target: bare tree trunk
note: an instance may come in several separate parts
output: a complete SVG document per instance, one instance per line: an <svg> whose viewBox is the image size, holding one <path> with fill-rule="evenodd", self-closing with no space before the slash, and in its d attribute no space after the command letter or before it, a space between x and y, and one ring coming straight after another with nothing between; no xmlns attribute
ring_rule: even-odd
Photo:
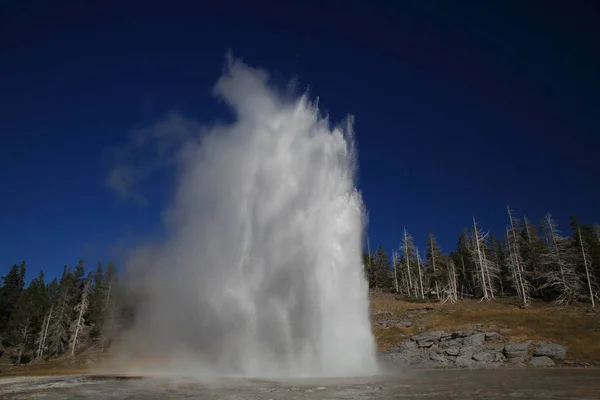
<svg viewBox="0 0 600 400"><path fill-rule="evenodd" d="M423 300L425 299L424 294L423 284L422 277L422 272L420 258L419 252L417 247L416 251L417 255L417 262L419 281L420 285L421 297Z"/></svg>
<svg viewBox="0 0 600 400"><path fill-rule="evenodd" d="M510 235L507 228L507 235L509 251L513 265L517 287L517 291L522 299L524 307L528 305L528 299L524 279L523 277L524 271L522 263L520 259L520 251L517 233L514 221L510 207L507 204L507 210L510 222Z"/></svg>
<svg viewBox="0 0 600 400"><path fill-rule="evenodd" d="M29 331L30 323L30 318L28 315L25 321L22 326L22 337L21 342L18 347L18 355L15 363L17 366L21 364L22 357L27 344L27 339Z"/></svg>
<svg viewBox="0 0 600 400"><path fill-rule="evenodd" d="M42 326L41 336L36 359L38 360L42 358L44 353L46 338L47 338L48 330L53 311L54 305L52 305L46 317Z"/></svg>
<svg viewBox="0 0 600 400"><path fill-rule="evenodd" d="M449 261L451 272L451 277L450 275L452 285L451 288L453 296L453 302L455 302L458 300L457 285L457 280L454 262L451 260Z"/></svg>
<svg viewBox="0 0 600 400"><path fill-rule="evenodd" d="M547 225L550 231L552 243L554 248L555 254L559 268L562 282L566 291L568 287L566 280L565 274L558 244L554 230L554 225L550 219L548 214L547 219Z"/></svg>
<svg viewBox="0 0 600 400"><path fill-rule="evenodd" d="M395 288L397 294L399 292L398 279L397 275L396 258L396 253L394 250L392 253L394 270Z"/></svg>
<svg viewBox="0 0 600 400"><path fill-rule="evenodd" d="M433 233L431 233L430 245L431 249L430 248L432 260L432 265L435 282L436 297L439 301L440 300L438 280L436 274L436 265L435 252L433 246Z"/></svg>
<svg viewBox="0 0 600 400"><path fill-rule="evenodd" d="M405 227L404 229L404 250L405 258L407 269L407 273L409 285L409 291L413 291L413 287L411 275L410 260L410 251L408 239L408 233Z"/></svg>
<svg viewBox="0 0 600 400"><path fill-rule="evenodd" d="M79 331L83 324L83 316L87 309L87 298L89 290L89 281L87 281L84 288L81 301L78 306L78 317L75 324L75 329L74 336L72 341L71 352L70 356L74 358L78 337Z"/></svg>
<svg viewBox="0 0 600 400"><path fill-rule="evenodd" d="M481 285L483 293L483 299L487 300L490 298L488 292L487 283L486 285L485 263L480 246L480 243L478 230L475 218L473 218L473 222L475 238L479 267L481 275Z"/></svg>
<svg viewBox="0 0 600 400"><path fill-rule="evenodd" d="M581 250L585 269L588 286L589 293L593 310L595 307L595 303L594 296L595 298L592 288L591 279L589 270L589 266L587 253L582 236L581 235L581 231L579 227L578 228L578 235L581 247Z"/></svg>

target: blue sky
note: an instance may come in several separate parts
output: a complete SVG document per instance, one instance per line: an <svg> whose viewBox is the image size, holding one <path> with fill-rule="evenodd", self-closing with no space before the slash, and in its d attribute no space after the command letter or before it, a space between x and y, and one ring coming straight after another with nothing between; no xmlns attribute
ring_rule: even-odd
<svg viewBox="0 0 600 400"><path fill-rule="evenodd" d="M209 94L221 71L227 49L251 65L267 68L275 84L284 87L294 78L315 97L335 121L353 113L359 152L359 185L370 213L369 235L373 244L381 243L389 250L398 245L405 225L423 248L429 229L435 233L445 251L452 250L458 235L475 214L483 228L501 233L506 223L505 204L537 221L549 210L566 231L570 213L587 223L600 220L597 152L600 148L600 52L596 51L600 32L600 13L589 3L523 2L438 2L362 3L258 2L203 2L201 6L155 5L151 2L121 4L110 2L27 2L7 1L0 6L0 189L0 274L20 260L28 261L30 278L42 268L52 275L83 257L89 266L112 258L120 260L136 242L161 235L160 217L173 187L168 170L154 175L140 188L148 203L124 202L104 184L112 164L111 149L125 144L131 131L160 121L172 110L206 123L227 118L227 110Z"/></svg>

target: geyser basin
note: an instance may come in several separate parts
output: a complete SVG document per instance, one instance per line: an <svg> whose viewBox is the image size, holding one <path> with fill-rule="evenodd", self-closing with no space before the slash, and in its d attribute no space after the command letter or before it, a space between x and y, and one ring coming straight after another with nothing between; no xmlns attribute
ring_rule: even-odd
<svg viewBox="0 0 600 400"><path fill-rule="evenodd" d="M228 58L226 71L216 84L214 94L231 106L236 118L234 123L208 130L197 129L180 148L176 194L167 212L167 239L159 246L133 253L130 267L140 285L135 288L145 300L124 351L128 357L151 354L161 360L162 368L171 371L196 371L200 374L263 377L328 377L370 375L377 372L375 346L368 315L368 287L364 277L361 253L364 224L364 210L361 197L355 186L356 161L351 118L334 128L319 114L317 106L303 97L287 101L270 85L265 72Z"/></svg>

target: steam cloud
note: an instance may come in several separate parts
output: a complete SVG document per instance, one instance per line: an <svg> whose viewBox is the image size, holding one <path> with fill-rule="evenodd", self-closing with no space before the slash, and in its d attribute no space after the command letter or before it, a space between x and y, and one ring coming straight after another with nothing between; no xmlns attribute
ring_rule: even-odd
<svg viewBox="0 0 600 400"><path fill-rule="evenodd" d="M177 149L177 156L136 170L130 166L121 165L112 171L108 183L123 194L129 193L129 185L151 168L173 162L178 165L177 188L173 201L166 213L167 240L157 246L139 249L132 254L128 269L138 286L132 287L143 299L133 328L118 354L123 358L137 360L136 371L169 371L176 374L278 377L352 376L376 373L375 348L368 315L368 289L363 273L361 248L364 220L364 210L360 194L355 187L355 154L351 118L335 129L305 97L288 99L269 85L267 73L228 57L224 73L214 87L214 94L234 109L235 123L202 131L201 127L177 115L169 117L176 122L175 139L169 133L168 123L149 135L171 150Z"/></svg>

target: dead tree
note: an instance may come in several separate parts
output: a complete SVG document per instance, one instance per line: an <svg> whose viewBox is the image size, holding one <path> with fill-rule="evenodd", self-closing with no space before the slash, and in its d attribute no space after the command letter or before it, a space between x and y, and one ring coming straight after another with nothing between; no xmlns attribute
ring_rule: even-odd
<svg viewBox="0 0 600 400"><path fill-rule="evenodd" d="M511 265L514 272L515 282L515 286L524 306L529 306L529 290L524 276L525 274L519 241L519 237L518 232L517 225L520 225L519 221L515 219L509 206L507 204L507 210L510 222L510 229L507 229L507 242Z"/></svg>
<svg viewBox="0 0 600 400"><path fill-rule="evenodd" d="M416 252L417 262L418 273L420 289L421 297L423 300L425 299L423 286L423 282L422 275L423 275L422 270L420 257L419 253L418 248L416 248Z"/></svg>
<svg viewBox="0 0 600 400"><path fill-rule="evenodd" d="M70 356L72 357L75 355L75 351L78 340L78 336L85 323L84 316L88 308L89 303L88 298L90 286L90 280L88 279L85 284L82 293L81 297L81 301L75 306L75 310L78 315L73 323L72 328L73 335L71 339L71 352Z"/></svg>
<svg viewBox="0 0 600 400"><path fill-rule="evenodd" d="M569 244L567 239L561 235L556 223L549 213L544 219L543 225L547 248L543 258L543 261L546 266L546 271L543 275L544 283L541 288L544 289L548 288L555 290L558 294L557 298L554 300L556 304L568 304L575 300L581 288L581 282L574 265L569 254Z"/></svg>
<svg viewBox="0 0 600 400"><path fill-rule="evenodd" d="M409 294L414 291L414 297L417 297L416 281L414 285L413 284L411 265L411 259L414 252L414 244L412 236L407 232L406 228L404 228L404 233L403 244L402 244L405 261L406 267L406 273L408 281L409 289Z"/></svg>
<svg viewBox="0 0 600 400"><path fill-rule="evenodd" d="M477 271L482 291L482 300L489 300L495 298L493 280L497 278L497 272L495 267L491 261L487 256L485 250L487 246L486 240L487 234L484 234L478 227L475 218L473 218L473 235L472 239L473 241L472 252L473 259L477 267Z"/></svg>
<svg viewBox="0 0 600 400"><path fill-rule="evenodd" d="M36 360L40 360L43 356L43 355L46 350L46 342L48 335L48 331L50 324L54 307L53 304L50 309L43 319L42 328L40 331L37 343L38 347L36 353Z"/></svg>
<svg viewBox="0 0 600 400"><path fill-rule="evenodd" d="M20 325L20 340L17 346L17 354L15 362L16 366L20 365L25 351L30 341L31 333L31 316L28 314Z"/></svg>
<svg viewBox="0 0 600 400"><path fill-rule="evenodd" d="M392 253L394 272L395 290L397 294L399 291L398 279L397 272L397 264L396 253L394 250Z"/></svg>
<svg viewBox="0 0 600 400"><path fill-rule="evenodd" d="M594 277L590 274L591 264L591 258L588 251L588 247L583 238L581 234L581 230L578 226L577 231L578 237L582 255L583 262L585 270L586 278L589 293L590 301L591 299L592 308L595 308L595 297L598 297L597 291L593 290L593 286L595 286Z"/></svg>

